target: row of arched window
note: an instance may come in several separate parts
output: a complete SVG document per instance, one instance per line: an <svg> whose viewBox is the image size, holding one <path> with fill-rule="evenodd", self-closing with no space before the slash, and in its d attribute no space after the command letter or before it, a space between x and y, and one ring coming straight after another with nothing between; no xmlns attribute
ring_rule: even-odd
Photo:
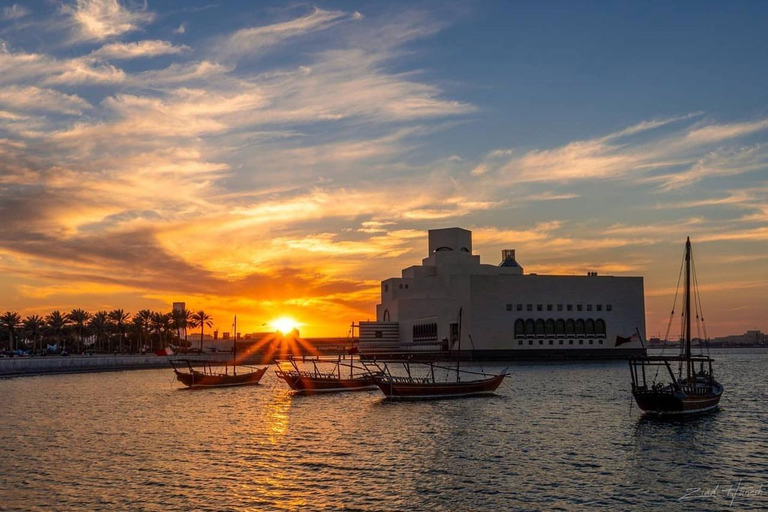
<svg viewBox="0 0 768 512"><path fill-rule="evenodd" d="M519 319L515 321L514 331L515 337L544 336L583 336L606 337L606 325L604 319L549 319Z"/></svg>

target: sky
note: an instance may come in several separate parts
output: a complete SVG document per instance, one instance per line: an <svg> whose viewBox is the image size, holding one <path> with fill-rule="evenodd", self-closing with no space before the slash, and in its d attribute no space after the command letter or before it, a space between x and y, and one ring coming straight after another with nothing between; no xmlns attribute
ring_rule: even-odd
<svg viewBox="0 0 768 512"><path fill-rule="evenodd" d="M665 334L686 235L692 239L708 336L768 328L768 6L765 2L449 2L266 2L66 0L0 3L0 310L43 315L54 309L169 309L173 300L211 312L218 327L226 331L236 313L243 332L256 331L282 315L297 319L303 336L346 336L350 322L375 318L380 282L427 256L426 230L457 225L474 231L474 250L485 263L499 263L501 249L514 248L526 272L644 276L648 335Z"/></svg>

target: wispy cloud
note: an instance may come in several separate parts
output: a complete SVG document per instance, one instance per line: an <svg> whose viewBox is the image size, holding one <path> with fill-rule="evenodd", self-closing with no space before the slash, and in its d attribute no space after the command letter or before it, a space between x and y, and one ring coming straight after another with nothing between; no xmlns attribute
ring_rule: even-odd
<svg viewBox="0 0 768 512"><path fill-rule="evenodd" d="M316 7L310 14L285 22L243 29L237 31L223 38L216 43L213 50L217 55L227 57L258 56L263 49L277 44L285 40L316 31L330 28L337 22L343 19L352 19L353 16L340 11L326 11Z"/></svg>
<svg viewBox="0 0 768 512"><path fill-rule="evenodd" d="M492 152L470 172L476 176L484 176L493 171L493 178L500 178L508 182L572 182L605 179L655 183L662 189L671 190L712 177L737 175L764 169L768 163L768 151L763 143L730 145L732 140L765 131L768 127L768 120L727 124L707 123L690 123L699 113L659 120L645 121L604 136L571 142L563 146L544 150L533 150L500 160L498 151ZM683 127L671 131L658 129L678 126L682 123ZM631 139L639 134L644 134L644 139Z"/></svg>
<svg viewBox="0 0 768 512"><path fill-rule="evenodd" d="M8 7L4 7L2 11L2 20L14 20L22 18L29 15L31 11L28 9L18 4L14 4Z"/></svg>
<svg viewBox="0 0 768 512"><path fill-rule="evenodd" d="M173 55L192 50L190 47L183 45L176 46L167 41L157 40L143 40L131 43L112 43L105 45L89 54L88 57L96 59L130 59L152 57L163 55Z"/></svg>
<svg viewBox="0 0 768 512"><path fill-rule="evenodd" d="M0 107L21 112L56 112L66 114L79 114L92 106L88 102L76 95L69 95L50 89L41 88L33 86L11 86L0 88Z"/></svg>
<svg viewBox="0 0 768 512"><path fill-rule="evenodd" d="M144 25L154 20L155 14L144 7L135 9L121 5L117 0L77 0L72 4L62 5L61 12L70 18L72 26L72 41L102 40L117 36L140 29Z"/></svg>

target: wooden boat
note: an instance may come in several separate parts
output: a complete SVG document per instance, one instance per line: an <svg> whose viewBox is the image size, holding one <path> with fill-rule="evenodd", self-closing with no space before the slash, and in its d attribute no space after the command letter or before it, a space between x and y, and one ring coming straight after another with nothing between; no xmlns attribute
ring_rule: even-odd
<svg viewBox="0 0 768 512"><path fill-rule="evenodd" d="M460 309L459 314L459 325L457 359L455 368L437 365L432 362L416 362L406 361L401 363L406 375L394 375L386 363L382 366L375 362L365 363L367 367L376 369L372 374L375 383L387 398L395 400L415 400L453 398L493 394L507 375L507 368L499 374L488 374L460 369L461 357L461 321L462 313ZM424 377L415 376L412 370L412 364L429 369ZM442 380L436 377L436 370L446 370L446 378Z"/></svg>
<svg viewBox="0 0 768 512"><path fill-rule="evenodd" d="M184 359L170 362L179 381L189 388L199 388L220 387L253 385L258 384L268 368L266 367L246 372L237 372L237 365L227 364L216 361L199 361ZM176 365L180 363L187 365L186 371L181 367ZM224 367L223 373L214 369ZM231 366L232 372L228 371Z"/></svg>
<svg viewBox="0 0 768 512"><path fill-rule="evenodd" d="M223 387L257 385L266 372L267 367L259 368L246 365L238 365L237 360L236 334L233 343L233 358L231 362L191 360L187 359L175 360L169 360L177 379L189 388L202 388ZM238 367L252 370L238 373ZM236 322L235 316L234 327L234 332L237 333ZM182 368L185 363L186 371ZM218 370L223 367L223 372ZM177 366L178 362L183 364Z"/></svg>
<svg viewBox="0 0 768 512"><path fill-rule="evenodd" d="M374 389L377 387L370 372L354 372L365 368L355 365L352 359L347 362L342 360L340 356L334 359L317 356L310 358L300 358L303 363L312 362L312 370L302 370L296 358L290 357L285 360L278 362L278 367L276 371L277 376L282 379L295 391L307 394L329 392L340 392L363 391ZM324 372L318 365L334 364ZM349 367L349 374L345 369L342 373L342 367ZM285 368L289 363L289 367Z"/></svg>
<svg viewBox="0 0 768 512"><path fill-rule="evenodd" d="M453 398L493 394L507 375L506 369L499 374L494 375L477 372L457 370L432 363L416 363L408 362L403 364L406 370L407 376L399 376L393 375L385 363L380 374L373 377L376 384L387 398L395 400L415 400ZM446 370L450 373L456 372L456 380L441 381L435 377L435 369L441 369ZM414 364L429 368L428 376L423 377L412 376L412 368ZM470 380L462 380L461 375L480 377Z"/></svg>
<svg viewBox="0 0 768 512"><path fill-rule="evenodd" d="M647 413L660 415L700 413L716 409L724 390L723 386L715 380L712 365L713 359L704 355L691 355L691 311L693 299L697 324L703 321L703 317L699 315L700 301L698 294L692 298L692 268L694 269L693 282L696 282L690 239L687 238L684 258L685 276L684 313L684 334L681 338L681 350L678 356L648 356L636 357L629 360L632 382L632 393L639 407ZM663 376L657 381L660 372Z"/></svg>

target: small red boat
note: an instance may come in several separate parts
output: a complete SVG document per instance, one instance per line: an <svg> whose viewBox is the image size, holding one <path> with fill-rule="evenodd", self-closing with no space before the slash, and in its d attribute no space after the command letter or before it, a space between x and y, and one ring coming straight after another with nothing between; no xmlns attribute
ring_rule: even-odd
<svg viewBox="0 0 768 512"><path fill-rule="evenodd" d="M253 371L238 373L235 365L230 365L216 361L170 360L177 379L189 388L203 388L236 386L257 385L266 372L267 367L258 368ZM187 372L177 367L177 363L185 363L187 367ZM224 371L213 369L223 367ZM232 367L231 374L228 368Z"/></svg>
<svg viewBox="0 0 768 512"><path fill-rule="evenodd" d="M279 361L276 374L287 383L292 390L307 394L327 392L338 392L361 391L376 389L377 386L372 375L368 371L355 373L355 370L364 370L364 368L356 366L352 360L345 362L339 357L335 359L316 357L309 359L305 357L300 361L312 363L312 370L302 370L296 359L291 357L283 361ZM329 368L322 369L323 363L334 365ZM345 369L342 373L342 367L349 367L349 374ZM290 368L285 368L285 364L290 364Z"/></svg>

